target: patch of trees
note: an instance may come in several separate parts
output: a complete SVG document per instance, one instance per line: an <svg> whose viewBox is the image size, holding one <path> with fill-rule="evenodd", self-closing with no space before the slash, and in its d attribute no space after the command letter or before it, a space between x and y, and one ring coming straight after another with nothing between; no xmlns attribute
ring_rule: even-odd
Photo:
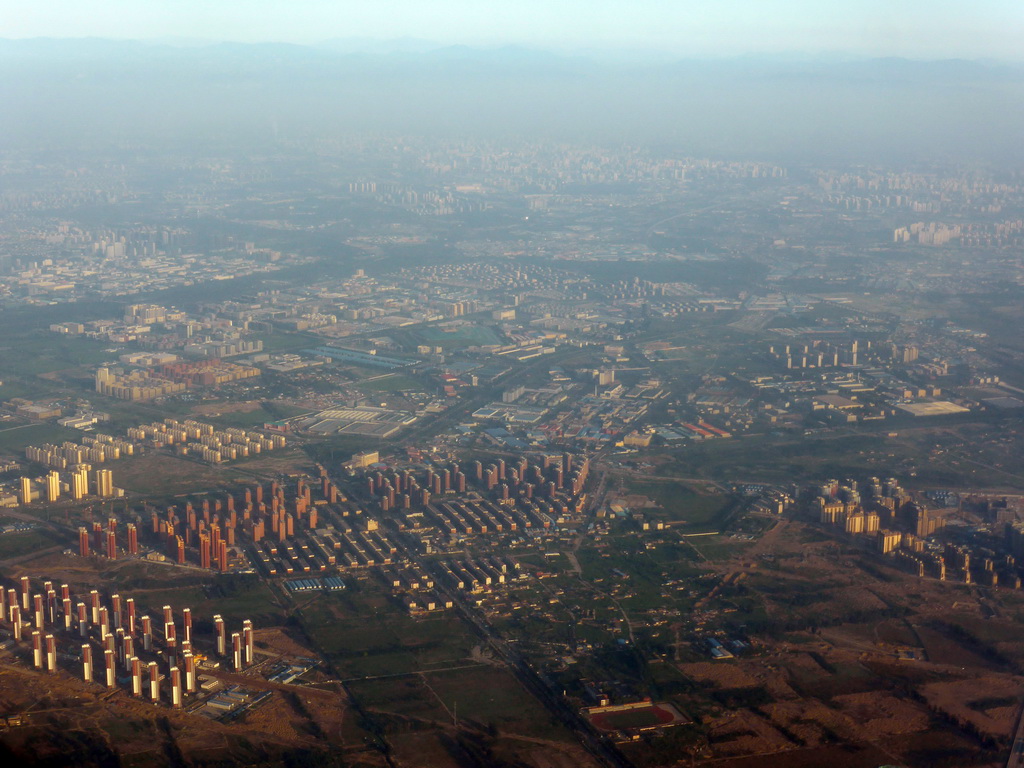
<svg viewBox="0 0 1024 768"><path fill-rule="evenodd" d="M778 638L787 633L803 631L814 632L822 628L849 623L862 623L890 618L902 618L911 611L903 605L881 610L867 608L850 610L843 612L836 610L833 605L833 612L804 615L770 616L745 616L745 628L749 634Z"/></svg>
<svg viewBox="0 0 1024 768"><path fill-rule="evenodd" d="M907 691L908 697L922 705L927 709L936 727L940 729L954 729L962 735L986 750L998 750L1009 746L1010 740L1008 736L1000 736L996 737L982 730L973 722L963 717L955 715L931 703L921 694L917 690L911 689ZM960 763L949 763L949 765L960 765Z"/></svg>
<svg viewBox="0 0 1024 768"><path fill-rule="evenodd" d="M773 703L774 699L766 688L762 686L740 688L719 689L712 692L711 697L718 703L728 709L748 709L755 710L760 707Z"/></svg>
<svg viewBox="0 0 1024 768"><path fill-rule="evenodd" d="M934 618L929 624L932 628L965 647L971 652L992 663L1012 670L1018 674L1022 673L1020 665L1009 659L994 647L978 637L961 625Z"/></svg>

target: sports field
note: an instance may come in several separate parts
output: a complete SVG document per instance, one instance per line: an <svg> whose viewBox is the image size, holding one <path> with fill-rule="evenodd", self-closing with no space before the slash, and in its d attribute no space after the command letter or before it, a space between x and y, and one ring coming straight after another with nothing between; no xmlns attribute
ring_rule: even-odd
<svg viewBox="0 0 1024 768"><path fill-rule="evenodd" d="M690 722L674 705L664 702L652 702L635 704L592 708L587 712L592 725L599 730L605 731L640 730L662 726L670 726Z"/></svg>

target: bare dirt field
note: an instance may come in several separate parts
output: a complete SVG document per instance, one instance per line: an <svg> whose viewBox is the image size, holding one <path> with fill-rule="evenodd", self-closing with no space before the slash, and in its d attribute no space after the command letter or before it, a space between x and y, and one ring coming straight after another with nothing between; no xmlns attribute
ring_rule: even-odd
<svg viewBox="0 0 1024 768"><path fill-rule="evenodd" d="M739 607L754 644L736 659L680 662L676 668L697 686L705 703L706 748L702 757L726 768L828 766L856 768L889 764L923 768L997 765L1016 725L1024 693L1024 636L1019 632L1024 596L1017 592L917 577L897 570L879 558L797 522L786 522L745 552L701 565L721 578L700 603L701 621L729 626L728 612Z"/></svg>

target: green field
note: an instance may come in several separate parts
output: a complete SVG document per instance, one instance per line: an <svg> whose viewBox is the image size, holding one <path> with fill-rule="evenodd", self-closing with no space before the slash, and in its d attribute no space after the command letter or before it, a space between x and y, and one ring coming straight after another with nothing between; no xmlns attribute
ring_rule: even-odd
<svg viewBox="0 0 1024 768"><path fill-rule="evenodd" d="M458 617L450 613L439 613L419 618L410 617L404 609L375 585L353 582L350 589L342 593L321 596L302 608L302 619L306 631L329 657L340 674L347 678L416 672L466 663L476 639Z"/></svg>
<svg viewBox="0 0 1024 768"><path fill-rule="evenodd" d="M394 714L441 722L449 722L452 716L445 706L427 686L425 679L419 675L412 674L395 678L385 678L349 683L349 689L363 707Z"/></svg>
<svg viewBox="0 0 1024 768"><path fill-rule="evenodd" d="M572 736L561 724L550 717L543 706L506 670L483 665L443 671L353 682L349 684L349 690L362 706L371 711L419 719L447 725L456 720L463 726L469 725L560 741L572 741Z"/></svg>
<svg viewBox="0 0 1024 768"><path fill-rule="evenodd" d="M297 350L316 347L324 343L322 338L312 334L300 333L269 332L255 335L257 339L263 340L263 352L270 353L293 352Z"/></svg>
<svg viewBox="0 0 1024 768"><path fill-rule="evenodd" d="M406 375L396 373L372 378L373 379L363 381L356 384L361 390L369 392L394 392L412 389L417 390L423 389L423 384L416 379Z"/></svg>
<svg viewBox="0 0 1024 768"><path fill-rule="evenodd" d="M300 415L308 412L307 410L284 404L271 402L265 402L259 407L252 410L242 411L233 411L222 413L216 416L200 416L195 418L218 425L242 428L261 428L264 424Z"/></svg>
<svg viewBox="0 0 1024 768"><path fill-rule="evenodd" d="M558 722L551 719L541 704L506 670L487 666L473 669L433 673L426 676L427 683L450 710L457 708L460 719L472 720L483 725L493 724L504 731L526 734L534 737L567 740L572 738L570 733Z"/></svg>
<svg viewBox="0 0 1024 768"><path fill-rule="evenodd" d="M21 335L5 337L0 344L0 377L15 376L23 377L63 370L85 365L96 365L115 358L116 354L104 351L112 347L111 343L82 337L66 336L42 330L38 330Z"/></svg>
<svg viewBox="0 0 1024 768"><path fill-rule="evenodd" d="M0 451L20 454L27 445L40 445L47 442L59 444L67 440L78 441L83 434L75 430L67 429L50 422L43 422L24 425L9 426L0 429Z"/></svg>
<svg viewBox="0 0 1024 768"><path fill-rule="evenodd" d="M8 533L0 535L0 559L10 558L32 553L61 543L48 533L41 530L32 530L32 531Z"/></svg>
<svg viewBox="0 0 1024 768"><path fill-rule="evenodd" d="M577 553L584 579L593 583L597 592L609 595L620 593L618 604L629 613L639 615L648 610L671 604L682 609L687 609L690 603L683 592L673 590L664 597L666 580L688 578L695 575L698 556L686 543L666 543L648 549L643 540L634 535L621 535L612 538L599 548L584 546ZM611 618L618 618L619 612L617 607L608 613Z"/></svg>
<svg viewBox="0 0 1024 768"><path fill-rule="evenodd" d="M790 482L839 476L866 476L899 473L912 485L1020 487L1024 484L1018 473L987 466L1002 461L1000 446L983 444L982 430L994 428L995 422L987 423L974 414L964 414L965 422L945 417L941 427L930 426L921 420L890 420L875 427L865 427L858 433L820 433L812 436L779 433L751 436L740 439L708 441L658 452L656 458L668 461L657 466L662 474L713 479L733 484L738 479L761 482ZM972 444L970 452L950 444L942 458L931 455L932 448L939 441ZM964 463L963 458L979 463Z"/></svg>
<svg viewBox="0 0 1024 768"><path fill-rule="evenodd" d="M654 519L677 522L686 521L682 527L686 530L716 530L726 522L734 507L734 498L724 494L710 494L700 493L683 483L665 480L639 480L629 479L626 486L629 493L646 496L659 506L637 510Z"/></svg>
<svg viewBox="0 0 1024 768"><path fill-rule="evenodd" d="M735 539L728 536L718 535L688 538L687 543L693 547L705 558L711 561L728 559L738 555L750 548L754 542L750 541Z"/></svg>
<svg viewBox="0 0 1024 768"><path fill-rule="evenodd" d="M146 454L125 458L111 464L115 486L123 488L132 493L143 494L153 497L169 497L180 494L196 494L223 489L247 478L240 472L224 465L216 466L189 459L176 457L156 450L152 450Z"/></svg>
<svg viewBox="0 0 1024 768"><path fill-rule="evenodd" d="M176 612L186 607L191 607L194 617L208 619L216 614L222 615L228 623L239 624L245 619L251 619L259 626L271 626L283 624L286 618L271 587L252 576L245 577L195 572L205 582L201 585L185 584L179 587L151 588L129 586L133 579L128 578L129 585L122 594L129 592L135 599L141 613L157 614L163 605L171 605ZM150 568L144 583L150 583L150 576L159 576L160 571Z"/></svg>
<svg viewBox="0 0 1024 768"><path fill-rule="evenodd" d="M39 388L34 381L24 381L19 379L14 381L8 380L4 380L0 385L0 401L5 401L15 398L22 398L31 399L39 396Z"/></svg>
<svg viewBox="0 0 1024 768"><path fill-rule="evenodd" d="M460 349L471 346L499 344L500 340L492 329L484 325L471 324L449 330L434 326L429 326L418 329L409 333L418 344L440 346L446 349Z"/></svg>

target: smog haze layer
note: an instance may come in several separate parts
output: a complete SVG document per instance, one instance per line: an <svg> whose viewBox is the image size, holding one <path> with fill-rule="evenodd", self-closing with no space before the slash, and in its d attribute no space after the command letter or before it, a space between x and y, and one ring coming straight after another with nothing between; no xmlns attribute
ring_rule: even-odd
<svg viewBox="0 0 1024 768"><path fill-rule="evenodd" d="M518 47L480 48L453 46L414 51L355 52L293 45L227 43L184 48L150 43L94 40L0 40L0 96L6 106L0 119L6 146L97 147L133 143L222 148L345 133L373 132L473 138L518 138L658 144L698 154L752 157L789 161L880 161L981 160L1002 164L1020 158L1024 118L1024 69L1017 65L961 60L752 56L725 59L625 60L602 56L558 54Z"/></svg>

